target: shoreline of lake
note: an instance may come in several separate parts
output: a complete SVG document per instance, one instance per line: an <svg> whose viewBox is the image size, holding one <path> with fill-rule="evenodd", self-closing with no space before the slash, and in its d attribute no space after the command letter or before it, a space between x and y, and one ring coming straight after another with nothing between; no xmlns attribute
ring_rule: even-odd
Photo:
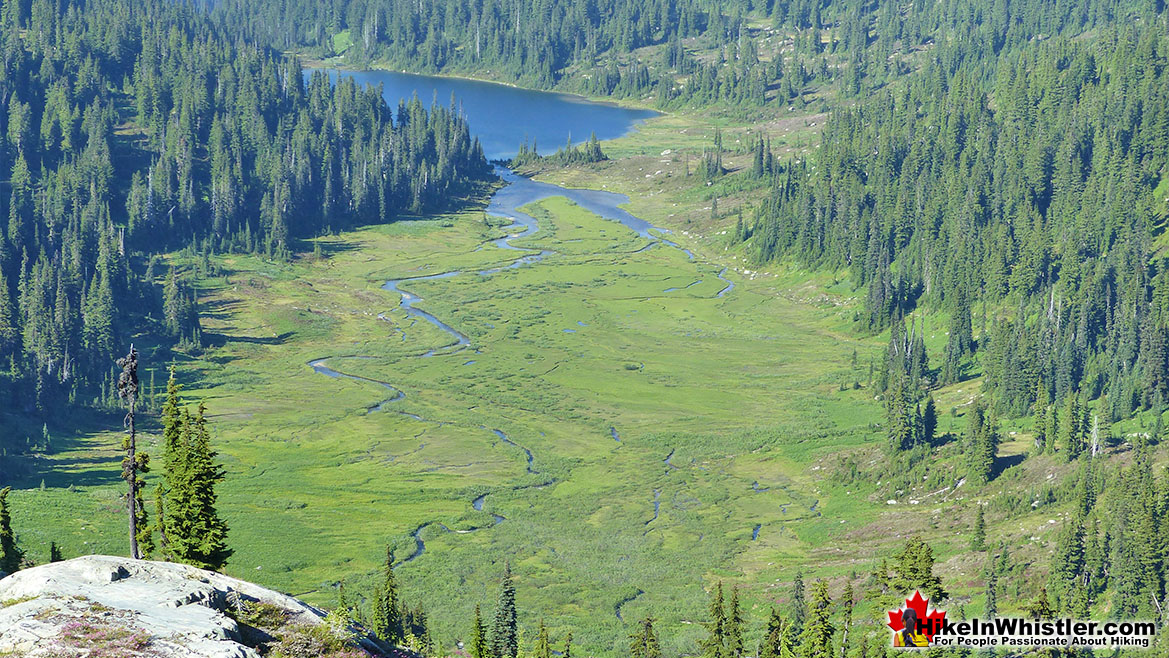
<svg viewBox="0 0 1169 658"><path fill-rule="evenodd" d="M594 136L600 140L611 140L632 134L640 123L663 115L656 111L595 102L579 95L530 89L480 80L378 69L358 70L339 68L306 68L302 71L307 79L315 71L324 72L333 83L344 77L352 78L359 86L380 86L383 99L391 109L400 107L402 101L416 97L424 104L448 105L466 118L472 136L478 139L489 161L508 161L516 155L524 144L539 149L541 154L548 155L570 143L576 147Z"/></svg>
<svg viewBox="0 0 1169 658"><path fill-rule="evenodd" d="M289 56L297 57L304 69L334 70L358 73L381 72L388 72L446 79L499 85L517 90L562 95L581 99L590 103L610 106L622 109L652 111L661 116L670 116L671 112L634 99L626 98L615 98L582 94L577 92L531 87L490 77L479 77L470 73L420 73L403 69L392 68L388 65L375 63L368 66L356 66L347 63L342 64L313 57L302 56L294 52L286 52Z"/></svg>

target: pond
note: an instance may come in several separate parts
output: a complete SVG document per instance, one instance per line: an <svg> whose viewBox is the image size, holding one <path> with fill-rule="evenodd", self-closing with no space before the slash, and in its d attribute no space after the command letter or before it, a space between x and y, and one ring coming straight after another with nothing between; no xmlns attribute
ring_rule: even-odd
<svg viewBox="0 0 1169 658"><path fill-rule="evenodd" d="M593 102L575 95L528 90L501 84L456 78L422 75L389 71L345 71L327 70L330 80L335 82L338 75L352 77L360 85L382 85L384 97L392 108L397 108L400 99L410 99L415 93L428 107L435 102L449 106L453 101L466 116L472 132L481 141L487 159L506 159L514 156L523 141L534 142L542 154L552 153L570 139L577 144L587 141L593 132L601 140L616 138L626 134L638 123L659 114L653 111L620 107L612 104Z"/></svg>

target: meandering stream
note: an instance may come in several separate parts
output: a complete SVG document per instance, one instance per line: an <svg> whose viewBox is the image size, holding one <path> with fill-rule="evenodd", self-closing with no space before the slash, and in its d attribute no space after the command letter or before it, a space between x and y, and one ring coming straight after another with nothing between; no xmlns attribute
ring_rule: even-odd
<svg viewBox="0 0 1169 658"><path fill-rule="evenodd" d="M502 167L496 167L496 174L507 183L494 194L486 210L489 215L509 219L513 222L504 228L508 235L490 241L497 249L524 252L503 266L477 271L478 275L490 275L509 269L537 263L556 253L551 250L533 250L514 245L511 241L531 236L540 229L537 220L518 208L550 197L565 197L582 208L606 219L619 222L650 242L634 254L658 244L678 249L694 260L694 253L661 236L669 233L619 207L630 200L624 195L606 191L575 189L531 180ZM418 307L424 298L405 287L416 282L457 277L465 272L457 270L387 281L381 288L399 294L401 308L411 317L425 321L444 332L450 339L448 343L417 354L414 358L427 358L457 354L472 345L470 338L434 315ZM328 366L326 357L308 362L313 371L332 378L343 378L375 384L391 392L390 397L370 407L369 412L387 411L387 406L405 399L407 393L389 383L343 372ZM394 566L400 566L416 559L425 553L426 547L421 535L428 526L436 526L449 533L450 529L438 521L429 521L418 526L411 534L415 544L413 552ZM534 455L530 449L516 442L500 429L491 429L501 442L522 450L526 458L527 474L538 474ZM725 268L716 276L728 284L715 295L721 298L735 286L725 275ZM471 501L473 509L481 512L487 493ZM658 515L660 491L655 490L653 521ZM427 420L418 415L390 408L394 412L422 421ZM611 437L618 443L621 439L615 427L610 427ZM494 513L492 527L504 521L505 517ZM455 531L462 535L474 530ZM666 457L666 466L675 467Z"/></svg>

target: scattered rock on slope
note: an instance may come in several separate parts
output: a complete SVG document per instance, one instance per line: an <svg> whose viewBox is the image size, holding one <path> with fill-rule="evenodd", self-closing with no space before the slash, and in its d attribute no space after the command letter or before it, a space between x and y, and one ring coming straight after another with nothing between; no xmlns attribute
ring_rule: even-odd
<svg viewBox="0 0 1169 658"><path fill-rule="evenodd" d="M102 655L210 658L257 658L275 647L284 655L330 655L347 658L389 652L353 627L338 629L326 624L325 613L294 598L247 582L185 565L107 556L86 556L24 570L0 580L0 655L39 657Z"/></svg>

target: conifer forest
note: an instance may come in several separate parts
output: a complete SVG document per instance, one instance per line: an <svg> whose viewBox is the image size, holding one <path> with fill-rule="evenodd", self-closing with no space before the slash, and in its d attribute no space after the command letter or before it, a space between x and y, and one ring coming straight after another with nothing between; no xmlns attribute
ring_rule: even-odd
<svg viewBox="0 0 1169 658"><path fill-rule="evenodd" d="M329 630L299 631L262 606L233 612L259 657L538 658L881 658L928 644L927 656L1131 658L1169 653L1169 56L1169 5L1157 0L0 0L0 577L89 554L173 562L252 581L317 606ZM1108 632L1060 632L1063 644L949 642L964 632L934 622L944 612L947 624L1037 622L1094 621ZM83 649L38 648L28 656L162 655L164 638L145 633L130 652L97 643Z"/></svg>

